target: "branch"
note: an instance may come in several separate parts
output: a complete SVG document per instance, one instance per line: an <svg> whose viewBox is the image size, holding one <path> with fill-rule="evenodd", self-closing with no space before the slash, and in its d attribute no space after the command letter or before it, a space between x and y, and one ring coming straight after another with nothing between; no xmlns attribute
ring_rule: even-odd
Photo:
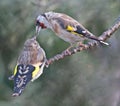
<svg viewBox="0 0 120 106"><path fill-rule="evenodd" d="M90 48L92 48L99 45L99 43L95 41L92 41L90 42L84 46L80 46L73 49L74 50L68 50L70 51L66 50L61 53L62 54L58 54L51 58L47 60L46 64L46 68L47 67L55 61L57 61L64 58L64 57L73 55L74 54L77 52L78 52L89 49ZM104 41L105 41L112 36L114 32L118 30L120 26L120 17L118 17L114 24L115 25L112 25L109 29L104 32L103 33L103 34L99 36L99 39L103 40Z"/></svg>

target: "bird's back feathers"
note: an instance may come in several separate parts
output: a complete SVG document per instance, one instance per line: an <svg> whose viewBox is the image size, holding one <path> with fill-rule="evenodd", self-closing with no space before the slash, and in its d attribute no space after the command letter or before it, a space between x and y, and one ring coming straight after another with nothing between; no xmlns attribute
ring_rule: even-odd
<svg viewBox="0 0 120 106"><path fill-rule="evenodd" d="M21 94L28 82L36 80L43 72L43 69L45 65L46 60L46 56L44 51L40 46L36 40L37 39L31 38L33 39L29 39L25 42L24 47L20 55L19 55L16 67L15 67L13 76L11 77L14 81L14 91L13 96L19 96Z"/></svg>
<svg viewBox="0 0 120 106"><path fill-rule="evenodd" d="M50 20L51 25L52 25L55 32L59 35L60 31L62 32L64 30L65 32L65 30L69 32L69 36L71 36L72 33L72 37L74 34L77 39L76 35L77 36L80 36L80 38L86 38L90 39L95 40L106 45L110 45L109 44L99 39L94 35L90 32L82 25L77 21L71 17L65 14L61 13L54 13L51 19ZM65 38L63 37L63 39L67 39ZM75 41L77 41L76 39ZM78 40L79 42L79 39Z"/></svg>

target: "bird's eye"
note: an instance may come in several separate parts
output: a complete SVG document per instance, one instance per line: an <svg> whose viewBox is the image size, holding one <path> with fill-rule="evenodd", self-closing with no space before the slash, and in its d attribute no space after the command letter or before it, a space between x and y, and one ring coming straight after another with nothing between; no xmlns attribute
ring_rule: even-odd
<svg viewBox="0 0 120 106"><path fill-rule="evenodd" d="M37 45L37 42L35 40L34 44Z"/></svg>

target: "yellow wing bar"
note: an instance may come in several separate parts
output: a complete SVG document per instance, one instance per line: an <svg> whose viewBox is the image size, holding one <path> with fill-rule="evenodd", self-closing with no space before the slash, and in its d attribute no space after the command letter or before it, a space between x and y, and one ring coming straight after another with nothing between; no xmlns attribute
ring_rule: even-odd
<svg viewBox="0 0 120 106"><path fill-rule="evenodd" d="M15 76L17 72L17 69L18 65L16 65L14 71L13 75Z"/></svg>
<svg viewBox="0 0 120 106"><path fill-rule="evenodd" d="M74 27L70 26L69 24L66 28L66 30L73 34L77 35L82 37L83 35L79 33L76 32Z"/></svg>
<svg viewBox="0 0 120 106"><path fill-rule="evenodd" d="M38 73L40 69L39 65L37 66L36 64L35 69L32 73L32 78L34 78Z"/></svg>

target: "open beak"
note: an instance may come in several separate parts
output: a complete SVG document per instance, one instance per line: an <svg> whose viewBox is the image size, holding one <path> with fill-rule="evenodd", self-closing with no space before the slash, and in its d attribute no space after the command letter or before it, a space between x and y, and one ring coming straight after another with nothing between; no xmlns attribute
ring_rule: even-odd
<svg viewBox="0 0 120 106"><path fill-rule="evenodd" d="M36 33L38 36L41 29L41 27L37 25L36 28Z"/></svg>

